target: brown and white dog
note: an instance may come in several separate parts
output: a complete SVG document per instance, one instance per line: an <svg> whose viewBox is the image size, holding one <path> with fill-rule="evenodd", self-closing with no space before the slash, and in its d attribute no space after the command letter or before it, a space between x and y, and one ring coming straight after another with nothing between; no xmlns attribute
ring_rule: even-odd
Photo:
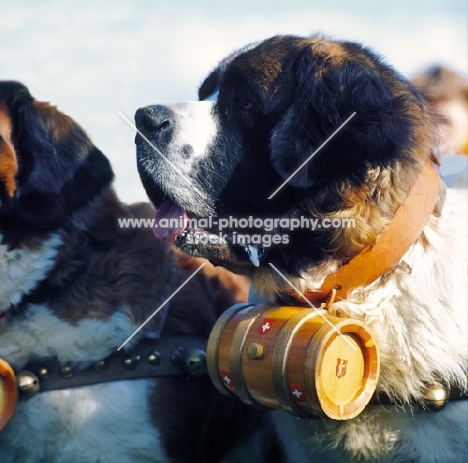
<svg viewBox="0 0 468 463"><path fill-rule="evenodd" d="M128 207L119 201L111 187L113 175L109 162L74 121L47 103L35 101L25 86L15 82L0 82L0 356L19 373L29 362L53 359L77 373L108 357L198 268L201 262L175 255L171 247L154 239L151 229L121 227L118 220L152 216L152 206L143 204ZM0 436L0 459L1 463L64 462L84 463L173 462L218 462L249 435L257 440L258 456L269 451L271 442L262 450L259 435L270 426L263 412L252 410L218 393L207 376L188 378L168 377L114 381L74 388L41 392L30 398L20 399L15 414ZM248 297L245 282L223 270L218 271L208 264L124 347L130 351L145 337L162 338L177 335L207 337L212 326L222 310ZM282 457L275 457L265 456L267 462ZM43 375L43 387L50 380Z"/></svg>
<svg viewBox="0 0 468 463"><path fill-rule="evenodd" d="M369 405L360 416L348 421L317 420L306 422L278 413L275 418L288 448L288 462L450 462L467 460L468 400L450 401L443 410L432 414L419 406L431 383L438 381L467 393L467 190L446 190L435 171L436 156L432 153L438 142L438 118L416 88L367 48L355 43L312 37L277 36L232 53L210 73L199 89L200 102L148 106L137 110L137 155L141 179L152 202L160 209L155 219L184 218L156 236L173 242L188 255L206 257L213 263L250 276L254 289L263 301L291 301L288 279L300 293L325 298L341 291L327 309L334 315L362 320L374 336L380 349L381 370L378 391L389 405ZM367 261L349 275L352 283L337 278L365 254ZM320 224L314 229L291 228L291 222ZM335 277L338 283L325 291L323 285ZM376 252L384 234L389 246ZM408 215L408 202L412 202L413 214ZM351 220L353 227L338 226Z"/></svg>

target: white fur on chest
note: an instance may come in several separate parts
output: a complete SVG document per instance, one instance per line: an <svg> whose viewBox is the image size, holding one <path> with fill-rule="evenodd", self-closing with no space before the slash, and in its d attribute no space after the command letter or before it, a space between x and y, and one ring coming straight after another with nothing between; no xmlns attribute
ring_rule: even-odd
<svg viewBox="0 0 468 463"><path fill-rule="evenodd" d="M467 273L467 203L466 190L449 190L441 217L437 219L433 218L424 231L430 245L415 244L401 259L406 264L394 273L384 284L364 290L367 296L363 303L352 298L334 305L332 311L340 311L349 316L363 320L375 336L381 355L381 375L378 388L401 400L408 401L419 396L425 383L434 379L434 373L446 378L464 378L468 352L467 337L467 297L468 292Z"/></svg>
<svg viewBox="0 0 468 463"><path fill-rule="evenodd" d="M425 383L439 375L466 388L466 369L468 350L467 300L468 296L467 269L468 256L467 243L467 190L448 190L441 218L433 218L424 230L430 246L414 245L403 258L405 264L383 283L359 290L347 300L332 304L330 312L363 320L373 334L380 349L381 367L379 389L402 401L419 399ZM288 463L367 462L371 463L413 461L420 463L451 463L468 459L468 451L466 447L468 400L451 402L442 412L431 413L406 407L389 407L369 406L358 418L343 422L327 420L308 421L295 419L282 413L275 414L277 423L290 454Z"/></svg>
<svg viewBox="0 0 468 463"><path fill-rule="evenodd" d="M0 436L0 462L5 463L127 463L131 462L146 463L163 463L167 462L160 445L158 432L150 422L147 404L147 397L149 393L149 382L144 380L105 383L92 386L61 391L53 391L39 394L28 401L20 402L13 420Z"/></svg>
<svg viewBox="0 0 468 463"><path fill-rule="evenodd" d="M149 382L145 380L106 383L87 387L41 393L29 400L20 402L12 422L0 436L0 462L7 463L20 461L24 463L126 463L130 461L160 463L165 461L159 442L158 431L150 422L147 401L149 393ZM98 360L109 356L136 328L123 313L117 312L105 321L84 319L75 326L59 319L45 306L31 306L25 313L17 316L8 324L4 321L0 328L0 356L20 370L30 357L44 357L55 356L62 362L82 362Z"/></svg>
<svg viewBox="0 0 468 463"><path fill-rule="evenodd" d="M24 295L27 294L36 287L39 282L43 280L55 264L55 259L57 255L58 249L62 242L61 238L54 233L37 248L31 249L26 247L17 249L9 250L7 245L2 244L2 237L0 233L0 311L6 310L12 305L19 303Z"/></svg>
<svg viewBox="0 0 468 463"><path fill-rule="evenodd" d="M111 354L136 328L125 314L121 312L116 312L107 320L84 319L73 325L60 319L45 306L41 305L30 305L27 311L14 317L11 321L0 324L0 356L17 368L22 368L31 357L55 357L62 362L90 362L102 359Z"/></svg>

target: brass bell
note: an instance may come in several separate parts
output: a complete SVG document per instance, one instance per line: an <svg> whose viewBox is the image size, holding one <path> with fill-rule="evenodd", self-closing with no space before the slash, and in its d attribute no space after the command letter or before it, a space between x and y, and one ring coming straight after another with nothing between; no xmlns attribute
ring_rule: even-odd
<svg viewBox="0 0 468 463"><path fill-rule="evenodd" d="M184 357L184 361L185 367L187 371L190 376L199 377L204 375L207 373L206 356L205 350L193 348Z"/></svg>
<svg viewBox="0 0 468 463"><path fill-rule="evenodd" d="M29 371L25 370L18 373L16 377L17 378L18 390L21 397L25 398L29 398L34 396L40 389L40 385L38 377L33 373Z"/></svg>
<svg viewBox="0 0 468 463"><path fill-rule="evenodd" d="M439 382L435 381L428 384L422 398L421 403L422 406L425 410L435 412L442 410L446 406L449 401L450 393L448 387Z"/></svg>

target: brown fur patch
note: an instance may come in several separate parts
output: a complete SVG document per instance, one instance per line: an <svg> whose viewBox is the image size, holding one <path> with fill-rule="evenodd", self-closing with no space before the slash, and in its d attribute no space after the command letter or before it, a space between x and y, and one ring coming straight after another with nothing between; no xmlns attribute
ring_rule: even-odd
<svg viewBox="0 0 468 463"><path fill-rule="evenodd" d="M12 128L11 119L8 111L4 104L0 103L0 178L9 197L12 198L16 190L16 184L15 177L18 170L18 166L14 149L11 139Z"/></svg>
<svg viewBox="0 0 468 463"><path fill-rule="evenodd" d="M204 259L194 258L188 256L176 250L176 261L179 268L192 274L202 263L206 263L201 273L205 289L203 292L212 302L216 307L221 307L226 308L235 303L248 301L249 285L249 279L245 276L234 274L227 270L221 267L216 267Z"/></svg>
<svg viewBox="0 0 468 463"><path fill-rule="evenodd" d="M50 141L54 143L62 143L66 140L70 140L73 145L73 149L80 153L85 157L93 147L91 142L84 131L72 118L61 112L54 106L48 103L35 100L32 104L34 108L38 121L49 136Z"/></svg>
<svg viewBox="0 0 468 463"><path fill-rule="evenodd" d="M308 205L312 216L322 219L354 219L355 226L348 228L335 228L331 230L328 242L330 247L324 250L340 261L347 261L367 246L374 244L377 235L387 224L406 197L421 167L427 159L433 158L433 150L437 139L436 124L438 116L430 105L417 99L407 85L395 79L384 79L395 97L405 97L408 102L406 109L414 121L414 139L411 154L412 162L396 163L390 168L384 169L368 167L366 182L358 186L347 182L338 186L337 190L326 195L328 201L335 205L335 211L331 214L324 214L313 204ZM365 67L379 73L371 59L364 53L350 55L339 43L314 39L311 46L315 55L323 56L325 70L328 66L339 67L348 59L361 61Z"/></svg>
<svg viewBox="0 0 468 463"><path fill-rule="evenodd" d="M359 187L347 184L343 184L333 196L336 205L341 204L337 211L330 214L321 214L313 204L309 204L309 210L313 216L322 219L340 219L342 223L348 220L354 221L354 226L346 227L339 227L330 229L329 246L325 251L341 261L349 260L367 246L374 244L377 235L387 224L405 198L413 182L412 180L415 173L410 169L405 169L398 165L391 169L369 168L366 181Z"/></svg>
<svg viewBox="0 0 468 463"><path fill-rule="evenodd" d="M348 54L339 43L323 39L317 37L311 39L311 48L314 56L317 60L321 59L331 65L335 65L337 66L342 64L344 59L348 58Z"/></svg>
<svg viewBox="0 0 468 463"><path fill-rule="evenodd" d="M53 310L59 318L75 324L84 319L106 320L117 310L124 311L135 324L142 324L204 261L182 255L166 243L156 239L150 228L120 228L118 218L150 218L154 216L154 208L146 203L129 206L120 203L114 192L110 191L94 211L90 211L90 216L95 218L85 226L90 231L84 235L90 248L85 273L64 290L52 303ZM220 313L234 303L246 301L248 296L248 280L208 263L170 302L170 307L182 307L184 315L193 311L193 316L185 315L190 321L189 326L198 327L194 320L203 312ZM58 258L58 266L49 279L58 285L62 284L80 263L76 261L76 250L82 244L83 232L76 231L68 236Z"/></svg>
<svg viewBox="0 0 468 463"><path fill-rule="evenodd" d="M90 214L93 219L87 226L89 231L84 233L79 230L74 230L64 237L65 243L58 258L58 266L49 279L58 286L62 286L78 267L84 266L81 276L73 281L71 285L63 288L51 302L51 306L58 317L73 324L85 319L105 320L118 310L124 311L135 324L141 324L170 294L172 290L175 268L171 251L167 245L155 239L150 229L119 228L118 218L127 218L134 217L130 208L120 203L113 192L109 192ZM75 251L84 245L88 247L83 256Z"/></svg>
<svg viewBox="0 0 468 463"><path fill-rule="evenodd" d="M375 168L368 166L366 181L359 185L347 182L331 187L321 197L324 204L309 202L308 211L313 218L326 219L354 220L355 226L331 228L322 232L328 236L323 241L323 250L331 258L318 266L313 266L306 272L311 281L319 282L337 266L348 261L369 245L373 245L379 233L389 222L405 199L415 181L421 167L427 160L434 157L433 148L437 143L437 124L441 119L429 102L418 100L409 87L398 80L388 79L382 76L395 97L403 96L407 101L407 113L411 115L414 122L413 142L410 162L397 162L387 168ZM357 60L362 62L365 67L376 73L380 72L370 58L364 53L357 55L351 55L338 43L316 37L309 40L314 57L322 59L322 73L324 74L331 68L340 68L346 60ZM272 300L285 288L289 289L281 278L269 269L258 269L255 273L251 283L258 293ZM303 279L287 276L299 290L307 290ZM425 238L423 233L418 240L424 244ZM331 208L333 212L322 212Z"/></svg>

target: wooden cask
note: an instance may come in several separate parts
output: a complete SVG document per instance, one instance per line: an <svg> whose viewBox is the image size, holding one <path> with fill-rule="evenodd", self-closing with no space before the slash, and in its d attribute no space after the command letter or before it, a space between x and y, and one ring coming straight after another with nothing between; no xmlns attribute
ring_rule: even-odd
<svg viewBox="0 0 468 463"><path fill-rule="evenodd" d="M216 387L222 392L239 397L245 403L266 408L283 410L303 418L315 418L319 415L339 420L351 419L359 414L370 400L375 390L379 374L379 356L377 347L371 335L362 322L357 320L334 317L324 310L269 304L254 305L248 304L237 304L224 313L218 320L211 333L208 344L207 363L210 376Z"/></svg>

